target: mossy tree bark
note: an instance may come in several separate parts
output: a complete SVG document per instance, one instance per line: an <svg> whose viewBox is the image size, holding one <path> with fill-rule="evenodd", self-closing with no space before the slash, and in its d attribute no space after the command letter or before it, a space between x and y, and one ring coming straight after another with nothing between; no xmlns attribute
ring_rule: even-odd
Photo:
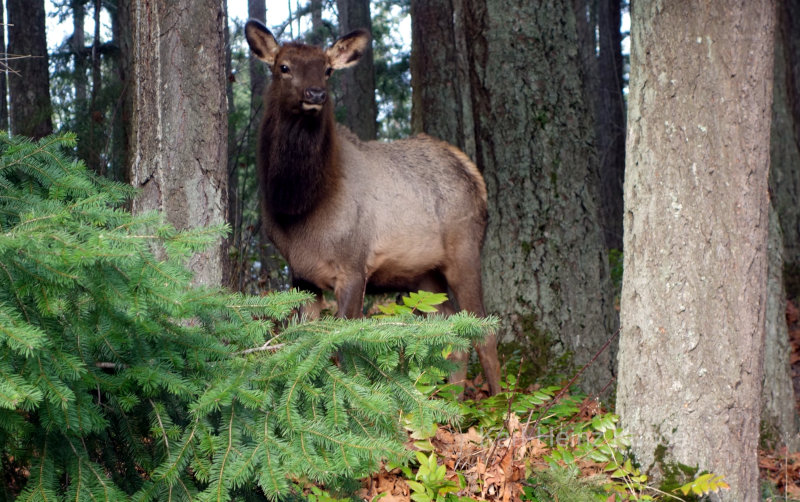
<svg viewBox="0 0 800 502"><path fill-rule="evenodd" d="M597 161L594 149L592 113L583 92L575 13L571 1L524 2L505 0L465 0L467 19L465 24L471 65L470 76L476 144L476 160L486 180L489 197L489 222L483 256L486 310L501 316L509 332L518 339L532 338L534 347L546 345L557 354L570 353L576 368L591 360L614 332L616 323L607 260L600 222ZM580 383L590 392L604 390L613 380L613 355L606 349L590 366ZM545 353L526 355L543 363L553 359Z"/></svg>
<svg viewBox="0 0 800 502"><path fill-rule="evenodd" d="M132 58L131 95L133 112L130 127L130 167L132 183L142 191L132 205L135 212L159 209L177 229L225 223L227 207L227 105L225 77L225 15L224 0L201 0L188 3L138 0L131 0L129 6ZM219 243L191 259L190 266L195 272L195 283L214 285L221 284L226 254L221 238Z"/></svg>
<svg viewBox="0 0 800 502"><path fill-rule="evenodd" d="M762 383L767 274L768 200L767 192L775 5L771 0L721 3L637 1L633 12L625 194L624 274L621 301L621 329L617 407L624 429L631 434L633 453L657 482L675 462L723 474L732 488L722 498L734 501L759 501L757 454Z"/></svg>

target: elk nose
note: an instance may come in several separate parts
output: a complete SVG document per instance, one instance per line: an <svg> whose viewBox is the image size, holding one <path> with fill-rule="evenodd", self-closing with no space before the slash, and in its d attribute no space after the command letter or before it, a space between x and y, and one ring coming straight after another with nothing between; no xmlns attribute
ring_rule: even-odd
<svg viewBox="0 0 800 502"><path fill-rule="evenodd" d="M325 102L326 98L326 92L324 89L315 87L310 87L305 89L304 94L304 101L310 104L321 104Z"/></svg>

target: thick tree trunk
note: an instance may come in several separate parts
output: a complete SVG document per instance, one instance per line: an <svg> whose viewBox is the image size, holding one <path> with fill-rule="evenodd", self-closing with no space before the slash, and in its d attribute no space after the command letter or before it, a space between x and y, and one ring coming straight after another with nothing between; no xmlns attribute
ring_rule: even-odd
<svg viewBox="0 0 800 502"><path fill-rule="evenodd" d="M44 0L7 0L6 5L8 16L8 54L25 57L12 61L13 72L8 73L8 83L10 98L10 120L12 133L36 138L40 138L53 132L51 101L49 91L49 73L46 37Z"/></svg>
<svg viewBox="0 0 800 502"><path fill-rule="evenodd" d="M616 329L606 251L602 238L598 200L598 172L592 143L593 131L589 106L584 100L578 51L576 21L571 1L527 2L467 0L467 38L470 54L477 160L486 180L489 198L489 222L484 250L484 284L487 310L500 316L511 334L524 341L526 336L539 348L550 344L557 355L570 353L576 368L591 360ZM613 355L606 349L589 368L581 383L585 389L596 392L606 388L613 378ZM553 359L545 351L527 356L545 363Z"/></svg>
<svg viewBox="0 0 800 502"><path fill-rule="evenodd" d="M769 215L768 266L764 363L761 420L761 443L774 448L785 446L796 452L800 444L798 433L798 417L795 406L796 402L791 373L789 338L786 317L786 295L782 276L783 266L783 238L777 214L770 204Z"/></svg>
<svg viewBox="0 0 800 502"><path fill-rule="evenodd" d="M377 134L377 107L375 97L375 85L373 51L371 42L366 52L356 66L338 74L339 92L339 102L344 109L344 123L357 135L363 140L375 139ZM368 30L371 34L371 21L369 0L337 0L339 13L340 37L356 29L362 28Z"/></svg>
<svg viewBox="0 0 800 502"><path fill-rule="evenodd" d="M133 204L134 213L158 208L177 229L225 223L227 207L227 112L225 87L224 0L200 0L185 4L164 1L132 0L130 15L133 54L131 86L134 113L131 122L130 158L132 183L142 191ZM214 285L221 284L225 252L221 241L192 259L189 266L195 271L195 283Z"/></svg>
<svg viewBox="0 0 800 502"><path fill-rule="evenodd" d="M694 2L666 3L637 1L633 16L625 194L624 278L621 300L621 324L617 409L638 461L658 480L670 464L682 463L724 475L731 488L724 500L759 501L757 453L763 368L767 265L769 137L775 4L769 0L718 3Z"/></svg>
<svg viewBox="0 0 800 502"><path fill-rule="evenodd" d="M770 147L770 191L772 195L770 209L768 297L767 301L762 418L762 443L777 445L785 444L794 451L799 447L797 417L789 359L788 332L785 314L787 297L783 273L786 254L796 250L800 243L796 242L800 235L796 227L800 219L798 196L800 192L800 150L795 140L794 125L788 90L791 79L789 72L790 63L786 43L790 40L786 36L790 31L789 5L793 3L800 6L800 0L789 0L778 10L779 16L775 40L774 82ZM796 237L784 239L783 226ZM791 275L793 265L789 262L787 278Z"/></svg>
<svg viewBox="0 0 800 502"><path fill-rule="evenodd" d="M470 158L475 159L475 145L467 47L465 38L463 0L412 0L410 5L412 25L412 47L410 63L412 83L412 133L424 132L460 147Z"/></svg>
<svg viewBox="0 0 800 502"><path fill-rule="evenodd" d="M772 159L770 185L774 204L784 236L785 280L790 299L800 297L800 0L785 0L779 3L779 31L776 40L775 74L771 152Z"/></svg>
<svg viewBox="0 0 800 502"><path fill-rule="evenodd" d="M599 35L597 61L597 88L594 95L595 115L595 132L601 182L601 206L604 225L604 238L607 248L622 250L623 214L623 184L625 164L625 105L622 92L623 66L620 28L621 20L621 11L620 0L598 0L597 18Z"/></svg>

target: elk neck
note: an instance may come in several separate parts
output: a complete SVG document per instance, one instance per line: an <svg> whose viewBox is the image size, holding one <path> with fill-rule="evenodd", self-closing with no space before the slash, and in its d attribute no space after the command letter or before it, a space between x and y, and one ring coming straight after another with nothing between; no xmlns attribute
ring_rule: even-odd
<svg viewBox="0 0 800 502"><path fill-rule="evenodd" d="M261 177L262 192L266 198L267 208L276 217L290 220L310 213L334 192L340 176L340 168L337 161L337 145L332 103L328 100L317 115L293 112L284 109L276 102L272 107L268 101L261 132L261 157L263 161Z"/></svg>

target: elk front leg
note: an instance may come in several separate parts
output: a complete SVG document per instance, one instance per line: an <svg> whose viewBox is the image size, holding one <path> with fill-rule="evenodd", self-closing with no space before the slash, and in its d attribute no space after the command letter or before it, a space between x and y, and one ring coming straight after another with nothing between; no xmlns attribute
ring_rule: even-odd
<svg viewBox="0 0 800 502"><path fill-rule="evenodd" d="M358 275L350 277L340 283L336 284L334 293L336 297L338 306L337 317L350 319L363 317L363 306L366 283L366 277L363 275Z"/></svg>

